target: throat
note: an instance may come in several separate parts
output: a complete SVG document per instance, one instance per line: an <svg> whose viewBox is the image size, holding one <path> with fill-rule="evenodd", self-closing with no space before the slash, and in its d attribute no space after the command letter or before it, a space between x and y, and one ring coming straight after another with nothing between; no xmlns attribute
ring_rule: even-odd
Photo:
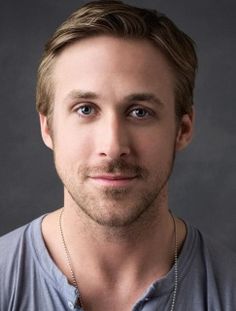
<svg viewBox="0 0 236 311"><path fill-rule="evenodd" d="M120 276L121 278L105 280L99 277L93 279L93 283L87 280L80 279L81 283L80 289L81 301L84 310L89 311L104 311L109 310L117 311L124 310L130 311L139 300L143 297L145 293L152 283L153 283L163 276L161 272L159 276L154 269L146 278L139 277L136 279L132 279ZM175 303L178 286L178 250L177 227L173 216L174 234L175 239L174 242L175 247L174 250L173 266L174 272L174 290L171 299L171 304L170 311L174 310ZM138 284L138 286L134 286L134 284ZM95 303L99 300L99 304Z"/></svg>
<svg viewBox="0 0 236 311"><path fill-rule="evenodd" d="M82 235L78 237L71 232L66 217L66 210L60 209L54 216L54 225L56 220L56 226L53 231L58 233L58 238L55 244L55 239L48 241L47 236L52 236L51 232L47 233L44 229L46 244L52 257L59 268L67 277L71 284L75 286L78 290L86 307L85 311L116 310L114 306L118 306L118 310L131 310L136 301L141 297L150 285L167 274L172 266L174 270L174 293L172 297L172 305L175 305L175 298L178 288L178 252L184 240L185 235L181 221L177 220L169 213L166 222L158 223L158 228L164 228L167 230L156 230L152 228L150 236L145 235L147 240L143 239L142 235L138 236L134 239L116 239L111 235L112 238L101 239L101 236L93 237L88 239L88 234ZM43 227L49 228L53 228L47 220ZM133 284L139 284L135 289ZM98 301L99 301L99 306L95 302Z"/></svg>

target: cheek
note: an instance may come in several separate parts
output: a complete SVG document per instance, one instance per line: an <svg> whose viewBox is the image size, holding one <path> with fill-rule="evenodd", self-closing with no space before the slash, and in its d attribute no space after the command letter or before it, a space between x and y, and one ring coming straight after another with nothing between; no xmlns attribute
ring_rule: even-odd
<svg viewBox="0 0 236 311"><path fill-rule="evenodd" d="M149 133L147 133L144 135L139 135L136 140L136 147L139 151L138 152L146 158L150 158L151 159L153 158L160 159L163 157L168 157L169 154L173 153L174 148L175 144L175 133L171 131L165 130L159 128L154 130Z"/></svg>
<svg viewBox="0 0 236 311"><path fill-rule="evenodd" d="M62 127L58 127L54 134L54 151L56 156L58 160L67 162L70 161L74 162L74 161L78 162L83 161L88 158L91 152L93 144L89 131L80 130L73 128L64 126Z"/></svg>

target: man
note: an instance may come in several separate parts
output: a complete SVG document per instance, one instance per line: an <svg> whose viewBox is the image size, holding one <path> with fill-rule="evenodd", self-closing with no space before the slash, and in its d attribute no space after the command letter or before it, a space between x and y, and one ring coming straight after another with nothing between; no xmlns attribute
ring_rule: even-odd
<svg viewBox="0 0 236 311"><path fill-rule="evenodd" d="M236 283L236 259L234 255L212 242L190 225L172 215L168 208L168 183L176 153L186 147L191 141L194 117L193 104L193 91L197 60L192 40L182 32L165 16L153 11L128 6L120 1L95 1L87 4L73 14L56 32L47 45L39 68L37 88L37 107L39 114L43 141L53 151L57 172L64 185L64 207L6 235L0 239L0 273L1 278L0 311L46 310L123 311L186 310L197 311L206 310L223 311L236 310L236 300L233 290Z"/></svg>

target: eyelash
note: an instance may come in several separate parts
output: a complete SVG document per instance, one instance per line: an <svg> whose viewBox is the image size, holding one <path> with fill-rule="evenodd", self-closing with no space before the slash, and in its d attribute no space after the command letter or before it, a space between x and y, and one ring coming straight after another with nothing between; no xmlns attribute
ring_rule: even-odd
<svg viewBox="0 0 236 311"><path fill-rule="evenodd" d="M137 107L133 108L130 112L130 113L132 112L136 112L134 111L138 112L136 111L141 110L146 114L144 116L140 117L136 116L135 118L141 120L141 119L145 119L153 115L153 112L146 108L140 107Z"/></svg>
<svg viewBox="0 0 236 311"><path fill-rule="evenodd" d="M146 108L147 107L134 106L128 110L128 114L130 115L131 113L135 111L141 110L146 113L145 114L143 117L134 117L135 119L140 120L147 119L149 117L154 116L154 112L150 109ZM79 113L79 110L85 108L89 108L96 113L96 108L91 104L84 104L80 106L78 106L74 109L76 113L77 113L80 118L87 118L91 117L91 113L86 115L86 114ZM131 118L133 118L132 115Z"/></svg>
<svg viewBox="0 0 236 311"><path fill-rule="evenodd" d="M93 110L95 110L95 108L88 104L84 105L83 105L76 108L75 110L78 114L80 118L81 117L85 117L88 116L89 118L89 115L85 115L87 114L83 115L78 113L78 111L83 108L88 108L88 107L92 109Z"/></svg>

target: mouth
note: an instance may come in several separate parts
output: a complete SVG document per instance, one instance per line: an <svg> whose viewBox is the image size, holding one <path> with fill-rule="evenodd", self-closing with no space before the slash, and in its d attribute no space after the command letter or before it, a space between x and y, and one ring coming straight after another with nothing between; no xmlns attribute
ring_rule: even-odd
<svg viewBox="0 0 236 311"><path fill-rule="evenodd" d="M89 176L90 179L94 182L99 185L115 187L122 187L127 186L134 182L137 178L139 176L116 175L118 174L102 174L104 175L93 176Z"/></svg>

